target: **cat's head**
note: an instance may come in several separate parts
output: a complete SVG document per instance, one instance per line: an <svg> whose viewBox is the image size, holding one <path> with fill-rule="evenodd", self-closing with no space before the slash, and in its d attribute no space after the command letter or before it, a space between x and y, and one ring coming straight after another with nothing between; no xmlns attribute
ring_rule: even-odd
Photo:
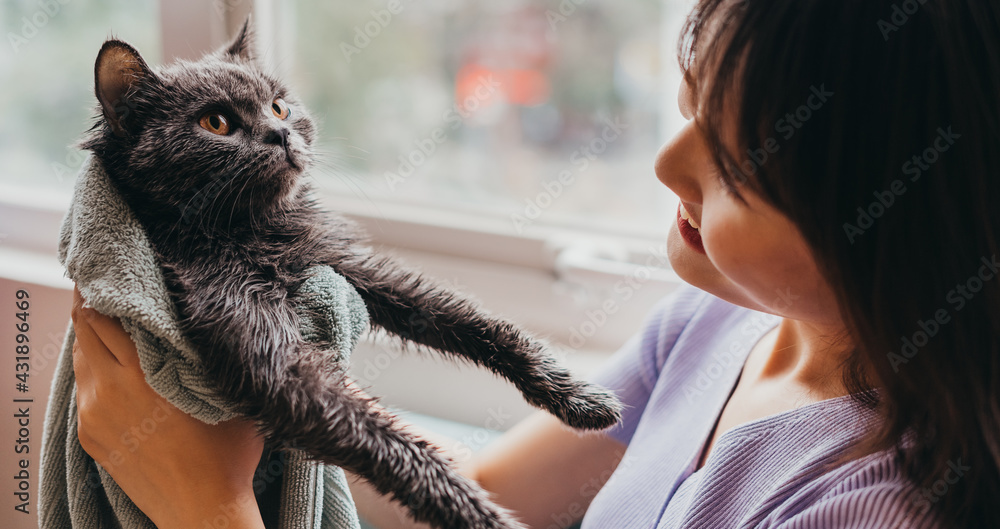
<svg viewBox="0 0 1000 529"><path fill-rule="evenodd" d="M158 68L149 67L132 45L113 39L103 44L95 63L95 88L102 116L82 146L93 151L117 186L136 205L169 215L171 211L185 217L223 214L240 217L253 212L265 212L286 203L294 194L304 170L311 162L315 128L304 108L280 81L264 72L254 55L254 35L248 21L233 42L195 62L180 61Z"/></svg>

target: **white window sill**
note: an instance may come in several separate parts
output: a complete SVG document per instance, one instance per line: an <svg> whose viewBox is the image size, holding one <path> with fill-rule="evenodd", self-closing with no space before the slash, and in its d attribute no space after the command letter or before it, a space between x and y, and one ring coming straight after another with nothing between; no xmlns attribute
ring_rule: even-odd
<svg viewBox="0 0 1000 529"><path fill-rule="evenodd" d="M345 213L369 232L376 247L481 302L492 313L506 317L552 343L563 364L582 377L590 373L638 329L650 307L680 283L669 270L644 265L654 258L662 260L663 242L590 235L563 229L540 230L534 236L515 236L491 219L395 204L379 204L380 215L373 215L357 202L341 196L322 195L323 206ZM352 362L352 374L374 394L384 396L387 404L472 424L483 421L485 411L501 407L518 419L531 411L510 385L480 370L458 367L437 355L401 354L393 343L373 337L357 347ZM0 233L7 236L0 241L0 280L69 290L73 287L56 258L58 229L70 198L68 193L0 185Z"/></svg>

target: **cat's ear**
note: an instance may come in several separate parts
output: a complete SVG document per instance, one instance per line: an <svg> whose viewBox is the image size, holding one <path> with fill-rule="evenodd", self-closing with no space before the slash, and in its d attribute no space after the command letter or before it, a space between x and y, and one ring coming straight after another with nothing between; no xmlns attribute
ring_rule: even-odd
<svg viewBox="0 0 1000 529"><path fill-rule="evenodd" d="M102 108L105 119L116 135L126 136L128 128L128 121L136 106L132 100L139 82L153 78L153 74L137 50L125 42L114 40L108 40L103 45L98 55L95 65L95 91Z"/></svg>
<svg viewBox="0 0 1000 529"><path fill-rule="evenodd" d="M255 53L256 35L252 23L251 16L248 16L238 34L234 39L225 49L225 54L232 58L244 60L255 60Z"/></svg>

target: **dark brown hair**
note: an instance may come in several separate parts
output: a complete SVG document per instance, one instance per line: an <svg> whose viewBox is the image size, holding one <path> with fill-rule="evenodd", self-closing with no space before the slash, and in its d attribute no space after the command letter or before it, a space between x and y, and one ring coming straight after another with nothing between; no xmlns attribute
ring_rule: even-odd
<svg viewBox="0 0 1000 529"><path fill-rule="evenodd" d="M884 420L860 450L894 449L917 488L932 488L955 464L971 468L945 492L928 500L950 526L1000 527L1000 511L992 504L1000 495L1000 400L1000 278L997 274L1000 180L1000 2L976 0L701 0L687 21L679 47L680 62L700 98L697 122L706 133L723 181L737 192L755 192L793 220L809 243L825 277L836 288L842 316L857 347L844 378L860 403L876 407Z"/></svg>

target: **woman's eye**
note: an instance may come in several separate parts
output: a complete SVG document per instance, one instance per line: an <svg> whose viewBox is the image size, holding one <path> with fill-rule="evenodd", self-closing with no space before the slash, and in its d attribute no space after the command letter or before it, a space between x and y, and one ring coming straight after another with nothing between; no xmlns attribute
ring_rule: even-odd
<svg viewBox="0 0 1000 529"><path fill-rule="evenodd" d="M287 119L290 113L288 107L286 103L283 99L279 97L274 99L271 106L271 110L275 116L283 120Z"/></svg>
<svg viewBox="0 0 1000 529"><path fill-rule="evenodd" d="M222 113L216 112L209 112L202 116L199 122L201 127L215 134L222 135L227 135L230 131L230 126L226 118Z"/></svg>

